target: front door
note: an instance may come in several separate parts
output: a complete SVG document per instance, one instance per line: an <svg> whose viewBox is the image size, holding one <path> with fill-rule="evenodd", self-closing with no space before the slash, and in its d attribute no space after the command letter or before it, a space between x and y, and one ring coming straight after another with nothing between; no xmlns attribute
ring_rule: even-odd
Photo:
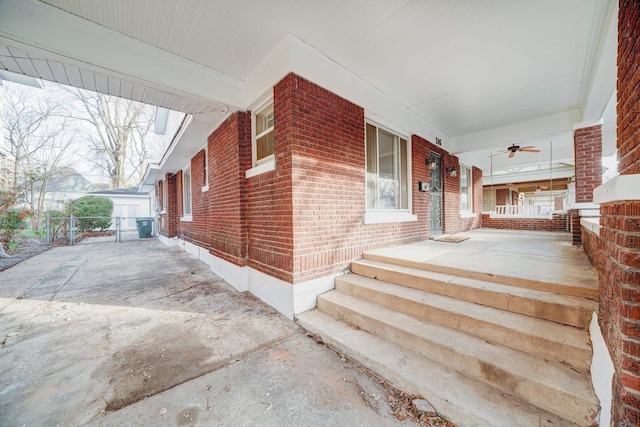
<svg viewBox="0 0 640 427"><path fill-rule="evenodd" d="M442 174L442 159L440 154L430 151L430 156L428 165L430 173L430 236L442 235L442 228L443 207L442 198L443 193Z"/></svg>

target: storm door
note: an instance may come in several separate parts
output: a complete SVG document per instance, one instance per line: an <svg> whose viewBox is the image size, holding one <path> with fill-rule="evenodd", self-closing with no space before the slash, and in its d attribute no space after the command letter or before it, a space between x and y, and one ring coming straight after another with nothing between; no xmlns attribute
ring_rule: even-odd
<svg viewBox="0 0 640 427"><path fill-rule="evenodd" d="M443 202L442 158L440 154L430 151L430 156L428 166L430 173L430 236L436 236L442 234Z"/></svg>

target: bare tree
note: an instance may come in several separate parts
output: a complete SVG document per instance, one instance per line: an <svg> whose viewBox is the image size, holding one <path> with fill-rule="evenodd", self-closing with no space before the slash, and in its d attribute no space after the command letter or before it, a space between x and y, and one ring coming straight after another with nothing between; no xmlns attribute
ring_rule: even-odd
<svg viewBox="0 0 640 427"><path fill-rule="evenodd" d="M73 153L70 149L74 142L75 133L69 126L63 98L47 92L41 92L35 97L32 90L19 85L7 85L5 91L5 126L11 151L15 159L13 175L13 189L29 206L30 210L34 212L32 223L34 230L38 231L44 209L45 198L50 180L56 177L57 171L73 162Z"/></svg>
<svg viewBox="0 0 640 427"><path fill-rule="evenodd" d="M67 89L81 102L84 114L75 117L90 124L90 130L86 135L92 155L89 159L106 173L109 179L111 188L120 188L140 183L144 169L150 155L147 140L154 122L154 108L147 105L98 93L92 93L77 89Z"/></svg>

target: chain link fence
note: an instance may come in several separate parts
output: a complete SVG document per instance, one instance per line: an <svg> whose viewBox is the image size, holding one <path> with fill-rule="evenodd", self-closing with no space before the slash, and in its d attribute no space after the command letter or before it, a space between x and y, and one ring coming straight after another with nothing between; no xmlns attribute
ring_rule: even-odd
<svg viewBox="0 0 640 427"><path fill-rule="evenodd" d="M141 238L151 238L157 236L154 218L144 217L104 217L100 216L78 217L72 214L68 216L54 216L47 213L46 222L46 242L61 245L74 245L88 237L102 237L101 241L111 241L120 242L134 240ZM132 231L131 226L132 220L135 220L136 228Z"/></svg>

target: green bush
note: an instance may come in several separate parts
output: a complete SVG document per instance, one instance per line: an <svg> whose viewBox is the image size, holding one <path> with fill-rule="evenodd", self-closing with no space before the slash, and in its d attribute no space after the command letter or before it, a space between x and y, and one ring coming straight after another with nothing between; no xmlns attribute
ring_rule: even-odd
<svg viewBox="0 0 640 427"><path fill-rule="evenodd" d="M113 209L113 202L107 198L89 195L71 202L69 207L71 212L77 218L76 222L78 229L82 232L87 232L97 229L103 231L111 226L112 222L111 216Z"/></svg>
<svg viewBox="0 0 640 427"><path fill-rule="evenodd" d="M26 209L12 208L7 209L3 208L0 208L0 243L9 243L15 234L17 234L20 230L24 230L26 226L26 219L32 215L32 212Z"/></svg>
<svg viewBox="0 0 640 427"><path fill-rule="evenodd" d="M50 236L51 240L54 241L67 235L68 231L68 225L69 215L66 211L54 210L48 210L49 218L49 227L51 235Z"/></svg>

